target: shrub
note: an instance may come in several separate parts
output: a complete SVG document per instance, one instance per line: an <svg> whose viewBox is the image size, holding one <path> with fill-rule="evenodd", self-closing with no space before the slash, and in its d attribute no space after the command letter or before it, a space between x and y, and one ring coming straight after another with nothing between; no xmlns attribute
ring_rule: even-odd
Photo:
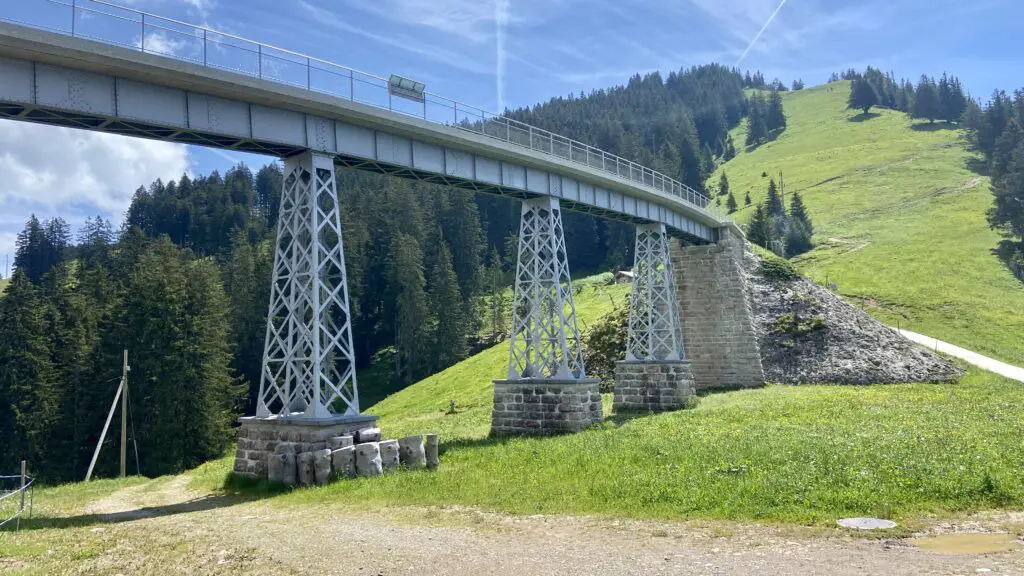
<svg viewBox="0 0 1024 576"><path fill-rule="evenodd" d="M781 281L791 281L800 278L800 275L794 267L788 261L773 255L767 254L762 257L760 268L761 275L767 279Z"/></svg>
<svg viewBox="0 0 1024 576"><path fill-rule="evenodd" d="M628 307L617 307L601 318L586 331L583 336L583 349L584 361L588 376L601 379L600 388L602 392L611 392L614 387L614 371L616 362L623 359L628 335L628 320L629 316Z"/></svg>

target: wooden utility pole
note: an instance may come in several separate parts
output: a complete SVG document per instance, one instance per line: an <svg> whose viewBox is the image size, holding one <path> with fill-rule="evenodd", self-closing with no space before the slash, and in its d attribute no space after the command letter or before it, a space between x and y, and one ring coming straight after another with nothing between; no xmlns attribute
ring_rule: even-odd
<svg viewBox="0 0 1024 576"><path fill-rule="evenodd" d="M122 374L123 392L121 396L121 435L120 458L120 477L124 479L126 472L126 456L127 434L127 417L128 395L128 352L126 348L123 352L123 369Z"/></svg>

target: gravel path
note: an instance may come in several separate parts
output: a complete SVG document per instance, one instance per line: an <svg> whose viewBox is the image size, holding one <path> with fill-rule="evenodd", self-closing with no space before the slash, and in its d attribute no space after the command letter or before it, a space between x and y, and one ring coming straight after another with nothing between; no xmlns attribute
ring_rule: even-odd
<svg viewBox="0 0 1024 576"><path fill-rule="evenodd" d="M674 523L553 516L514 517L460 508L406 507L375 509L330 502L294 504L282 498L243 503L222 498L217 505L193 505L196 496L184 489L187 481L170 481L159 490L126 489L92 510L122 521L103 528L120 543L116 549L77 568L85 572L148 574L181 573L210 574L475 575L777 574L890 574L1024 574L1024 550L988 556L939 554L922 551L897 540L865 540L830 530L713 522ZM187 549L170 567L166 556L150 556L150 550ZM149 514L132 514L133 507L150 507ZM160 513L169 506L174 513Z"/></svg>
<svg viewBox="0 0 1024 576"><path fill-rule="evenodd" d="M899 333L906 338L929 349L961 359L971 364L1011 379L1024 382L1024 368L1014 366L954 345L950 344L934 338L909 331L900 329Z"/></svg>

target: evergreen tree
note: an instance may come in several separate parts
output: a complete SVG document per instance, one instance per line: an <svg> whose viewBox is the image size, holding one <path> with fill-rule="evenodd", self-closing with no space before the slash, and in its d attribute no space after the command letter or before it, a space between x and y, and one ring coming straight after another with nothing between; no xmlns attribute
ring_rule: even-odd
<svg viewBox="0 0 1024 576"><path fill-rule="evenodd" d="M746 145L749 146L756 145L768 139L768 129L766 116L767 112L763 97L758 94L754 94L749 101L749 109L747 130Z"/></svg>
<svg viewBox="0 0 1024 576"><path fill-rule="evenodd" d="M1018 239L1017 250L1019 254L1024 254L1024 233L1024 141L1019 141L1017 145L1009 155L1009 159L999 175L995 180L992 187L995 198L994 206L988 211L988 221L991 226L1007 235ZM1013 120L1010 125L1015 126L1017 121Z"/></svg>
<svg viewBox="0 0 1024 576"><path fill-rule="evenodd" d="M727 195L730 193L729 182L727 178L726 173L723 171L720 176L718 194L721 195Z"/></svg>
<svg viewBox="0 0 1024 576"><path fill-rule="evenodd" d="M43 224L32 214L23 230L17 235L14 264L15 270L22 270L32 283L38 283L44 273L49 270L49 261L51 254Z"/></svg>
<svg viewBox="0 0 1024 576"><path fill-rule="evenodd" d="M18 267L13 275L4 295L0 300L0 466L6 470L16 470L18 462L23 459L28 461L33 470L46 470L43 464L58 403L56 397L54 372L47 343L45 303L41 300L26 271Z"/></svg>
<svg viewBox="0 0 1024 576"><path fill-rule="evenodd" d="M429 365L429 352L427 328L429 316L424 288L423 259L419 244L412 235L400 233L392 239L389 257L387 274L393 301L392 317L387 319L394 323L396 355L396 373L403 382L414 382L425 374Z"/></svg>
<svg viewBox="0 0 1024 576"><path fill-rule="evenodd" d="M724 160L728 161L734 158L737 152L734 141L731 135L726 139L726 146L724 154Z"/></svg>
<svg viewBox="0 0 1024 576"><path fill-rule="evenodd" d="M756 245L764 247L769 247L772 240L772 228L770 219L763 203L756 206L754 214L747 227L747 237L750 242Z"/></svg>
<svg viewBox="0 0 1024 576"><path fill-rule="evenodd" d="M729 214L736 212L737 208L737 203L735 198L733 194L729 192L726 205Z"/></svg>
<svg viewBox="0 0 1024 576"><path fill-rule="evenodd" d="M794 192L791 199L789 209L789 218L785 243L787 256L791 257L806 252L812 248L813 226L799 192Z"/></svg>
<svg viewBox="0 0 1024 576"><path fill-rule="evenodd" d="M778 88L772 91L769 99L766 117L766 124L769 132L780 131L786 129L786 118L780 91Z"/></svg>
<svg viewBox="0 0 1024 576"><path fill-rule="evenodd" d="M869 112L870 108L878 104L878 95L874 87L864 78L859 80L853 80L851 86L851 90L847 105L847 109L861 109L866 116Z"/></svg>
<svg viewBox="0 0 1024 576"><path fill-rule="evenodd" d="M773 179L770 179L766 204L767 217L772 218L785 216L785 207L779 194L778 189Z"/></svg>
<svg viewBox="0 0 1024 576"><path fill-rule="evenodd" d="M937 89L935 82L926 76L922 76L915 90L915 99L912 111L912 118L925 118L932 122L943 115Z"/></svg>
<svg viewBox="0 0 1024 576"><path fill-rule="evenodd" d="M751 200L749 191L747 191L745 195L744 203L746 207L751 205Z"/></svg>
<svg viewBox="0 0 1024 576"><path fill-rule="evenodd" d="M793 81L792 86L792 90L794 91L798 91L804 89L805 85L802 79L798 79Z"/></svg>
<svg viewBox="0 0 1024 576"><path fill-rule="evenodd" d="M438 371L448 367L465 358L468 353L466 342L468 326L464 319L464 305L459 293L457 277L453 268L451 255L438 230L435 240L439 242L438 255L431 268L427 301L430 311L434 316L433 329L428 336L432 350L430 356L432 364L431 371Z"/></svg>

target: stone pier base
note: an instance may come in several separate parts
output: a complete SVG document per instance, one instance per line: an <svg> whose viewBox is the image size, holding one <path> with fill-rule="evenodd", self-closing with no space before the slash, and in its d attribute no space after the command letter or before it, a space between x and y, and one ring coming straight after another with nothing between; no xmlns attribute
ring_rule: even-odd
<svg viewBox="0 0 1024 576"><path fill-rule="evenodd" d="M494 403L491 434L495 436L520 435L543 435L576 432L602 421L602 402L599 390L599 381L595 379L575 380L526 379L522 380L494 380Z"/></svg>
<svg viewBox="0 0 1024 576"><path fill-rule="evenodd" d="M694 394L695 388L690 362L686 361L622 361L616 363L613 411L633 411L654 412L669 411L681 409Z"/></svg>
<svg viewBox="0 0 1024 576"><path fill-rule="evenodd" d="M327 418L309 419L273 417L267 418L245 417L240 419L239 437L233 471L238 475L259 478L267 477L268 456L274 453L278 444L283 442L296 443L296 452L309 452L325 448L328 438L352 434L358 430L375 427L378 417L369 415L337 416Z"/></svg>

